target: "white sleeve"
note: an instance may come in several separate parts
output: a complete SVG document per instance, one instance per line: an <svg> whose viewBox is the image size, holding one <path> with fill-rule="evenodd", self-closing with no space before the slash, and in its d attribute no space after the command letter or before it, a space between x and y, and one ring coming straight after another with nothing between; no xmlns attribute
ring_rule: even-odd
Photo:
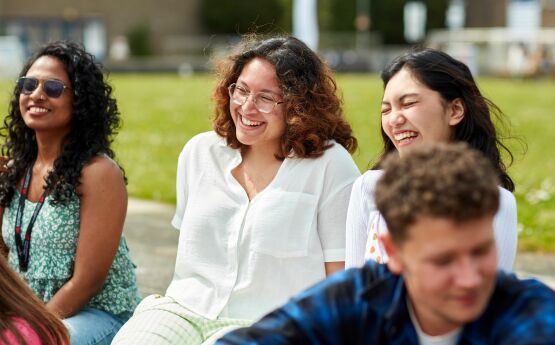
<svg viewBox="0 0 555 345"><path fill-rule="evenodd" d="M365 253L367 245L370 225L370 221L378 212L375 203L374 193L377 182L384 172L380 170L368 170L360 177L354 183L348 210L346 225L346 268L356 267L360 267L366 262Z"/></svg>
<svg viewBox="0 0 555 345"><path fill-rule="evenodd" d="M517 248L518 233L517 232L517 209L515 197L511 192L500 187L500 203L498 211L494 219L494 224L493 224L498 255L498 268L509 272L513 270L513 266L515 259Z"/></svg>
<svg viewBox="0 0 555 345"><path fill-rule="evenodd" d="M186 181L187 179L185 158L186 154L186 146L180 154L178 159L176 179L176 210L173 218L171 222L172 226L178 230L180 230L181 225L185 211L187 202L187 185Z"/></svg>
<svg viewBox="0 0 555 345"><path fill-rule="evenodd" d="M345 222L347 210L352 184L351 182L336 193L326 201L318 211L318 232L321 240L324 257L324 262L340 262L345 261Z"/></svg>
<svg viewBox="0 0 555 345"><path fill-rule="evenodd" d="M368 234L367 230L368 220L368 214L363 206L367 203L366 196L363 189L364 185L364 174L354 182L351 194L347 213L346 224L346 249L345 268L358 267L362 266L364 263L364 255Z"/></svg>
<svg viewBox="0 0 555 345"><path fill-rule="evenodd" d="M341 262L345 261L345 228L348 205L353 182L361 175L350 154L343 148L333 147L329 149L327 166L323 169L324 175L324 188L322 191L322 201L318 208L317 219L317 230L321 243L325 262Z"/></svg>

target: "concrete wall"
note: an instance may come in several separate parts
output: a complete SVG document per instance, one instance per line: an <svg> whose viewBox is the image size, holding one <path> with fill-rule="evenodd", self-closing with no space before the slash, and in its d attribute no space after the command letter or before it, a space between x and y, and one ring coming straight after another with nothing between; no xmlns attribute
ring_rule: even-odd
<svg viewBox="0 0 555 345"><path fill-rule="evenodd" d="M542 27L555 27L555 7L553 7L543 8L541 21L542 23Z"/></svg>
<svg viewBox="0 0 555 345"><path fill-rule="evenodd" d="M466 0L466 20L465 27L469 28L480 27L502 27L506 25L507 0Z"/></svg>

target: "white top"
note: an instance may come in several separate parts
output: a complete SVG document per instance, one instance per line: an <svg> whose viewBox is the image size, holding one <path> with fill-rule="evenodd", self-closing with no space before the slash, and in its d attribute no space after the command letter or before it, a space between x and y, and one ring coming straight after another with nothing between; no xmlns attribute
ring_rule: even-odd
<svg viewBox="0 0 555 345"><path fill-rule="evenodd" d="M448 333L441 335L436 336L432 336L427 334L422 330L414 312L411 302L407 299L406 301L411 321L416 331L418 337L418 341L419 345L456 345L462 332L462 328L458 328Z"/></svg>
<svg viewBox="0 0 555 345"><path fill-rule="evenodd" d="M177 173L177 203L172 225L181 230L174 276L166 293L186 308L208 319L225 318L256 319L287 301L290 297L326 277L324 262L344 261L345 249L345 221L352 184L360 173L348 152L340 145L336 143L317 159L288 158L284 160L272 182L250 201L244 189L232 175L230 171L242 161L240 151L226 146L225 141L212 131L195 136L187 143L179 158Z"/></svg>
<svg viewBox="0 0 555 345"><path fill-rule="evenodd" d="M374 198L375 187L378 180L382 174L382 170L369 170L354 182L349 205L346 227L346 268L362 266L366 260L371 259L380 262L388 261L387 254L378 239L378 235L387 231L385 221L377 209ZM507 271L512 271L517 249L517 221L516 202L512 193L503 188L499 187L500 193L500 206L495 216L493 225L496 242L498 259L498 268Z"/></svg>

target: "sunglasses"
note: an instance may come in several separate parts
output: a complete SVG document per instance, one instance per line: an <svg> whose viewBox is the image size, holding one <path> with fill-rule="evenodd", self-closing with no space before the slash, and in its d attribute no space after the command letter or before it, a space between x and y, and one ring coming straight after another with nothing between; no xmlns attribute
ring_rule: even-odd
<svg viewBox="0 0 555 345"><path fill-rule="evenodd" d="M42 82L42 88L44 93L50 98L57 98L61 96L65 88L71 89L65 85L61 80L50 79L39 81L39 79L31 77L20 77L17 83L17 87L20 92L25 95L29 95L33 93L38 87Z"/></svg>

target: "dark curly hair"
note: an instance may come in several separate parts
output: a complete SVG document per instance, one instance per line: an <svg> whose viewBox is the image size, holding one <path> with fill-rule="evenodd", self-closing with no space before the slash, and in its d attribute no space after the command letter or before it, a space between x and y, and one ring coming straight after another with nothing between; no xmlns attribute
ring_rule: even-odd
<svg viewBox="0 0 555 345"><path fill-rule="evenodd" d="M217 67L219 79L214 92L215 108L214 131L226 139L229 146L237 149L243 146L236 137L236 129L230 111L230 100L227 87L236 82L245 65L255 58L261 58L271 63L275 68L278 81L284 95L286 128L281 140L281 152L276 155L279 160L292 155L302 158L313 158L321 156L331 145L327 140L334 140L352 153L357 147L357 140L352 134L351 127L342 116L342 102L337 93L337 87L330 68L321 58L301 41L293 37L280 37L261 40L251 35L244 38L238 52L221 61Z"/></svg>
<svg viewBox="0 0 555 345"><path fill-rule="evenodd" d="M390 233L394 241L399 244L403 242L407 235L407 228L421 217L425 216L448 219L457 223L479 219L496 213L499 205L499 180L491 162L480 151L473 149L465 142L424 144L411 150L410 154L398 158L397 152L389 154L383 162L384 173L376 185L376 205L386 222Z"/></svg>
<svg viewBox="0 0 555 345"><path fill-rule="evenodd" d="M101 65L97 63L92 55L86 52L82 46L68 41L57 41L46 45L39 49L27 62L20 73L20 77L25 75L37 59L44 56L54 57L62 62L68 75L73 96L71 130L64 139L60 154L54 162L53 170L46 176L44 189L52 195L52 204L64 204L77 193L82 168L97 155L104 154L113 159L115 155L110 146L121 124L121 120L116 101L112 96L112 88L105 80ZM37 156L38 149L34 130L26 126L21 113L19 104L20 92L16 83L9 107L9 113L5 118L0 135L6 139L1 152L13 160L13 166L6 172L0 174L0 205L6 207L10 203L15 191L15 187L27 168L32 165Z"/></svg>
<svg viewBox="0 0 555 345"><path fill-rule="evenodd" d="M467 65L457 60L445 53L435 49L419 47L395 59L382 71L381 76L385 88L390 80L403 68L408 68L414 77L429 88L439 93L445 102L450 102L458 98L462 101L464 108L464 117L460 123L456 125L454 141L465 141L472 147L482 152L493 164L497 172L503 187L510 191L514 191L514 183L507 172L507 167L502 160L500 150L506 151L511 163L513 156L508 147L502 143L498 136L491 116L495 116L501 124L504 117L503 112L492 102L482 95ZM378 168L381 162L388 153L396 150L393 142L382 129L382 135L384 146L380 161L374 168Z"/></svg>

